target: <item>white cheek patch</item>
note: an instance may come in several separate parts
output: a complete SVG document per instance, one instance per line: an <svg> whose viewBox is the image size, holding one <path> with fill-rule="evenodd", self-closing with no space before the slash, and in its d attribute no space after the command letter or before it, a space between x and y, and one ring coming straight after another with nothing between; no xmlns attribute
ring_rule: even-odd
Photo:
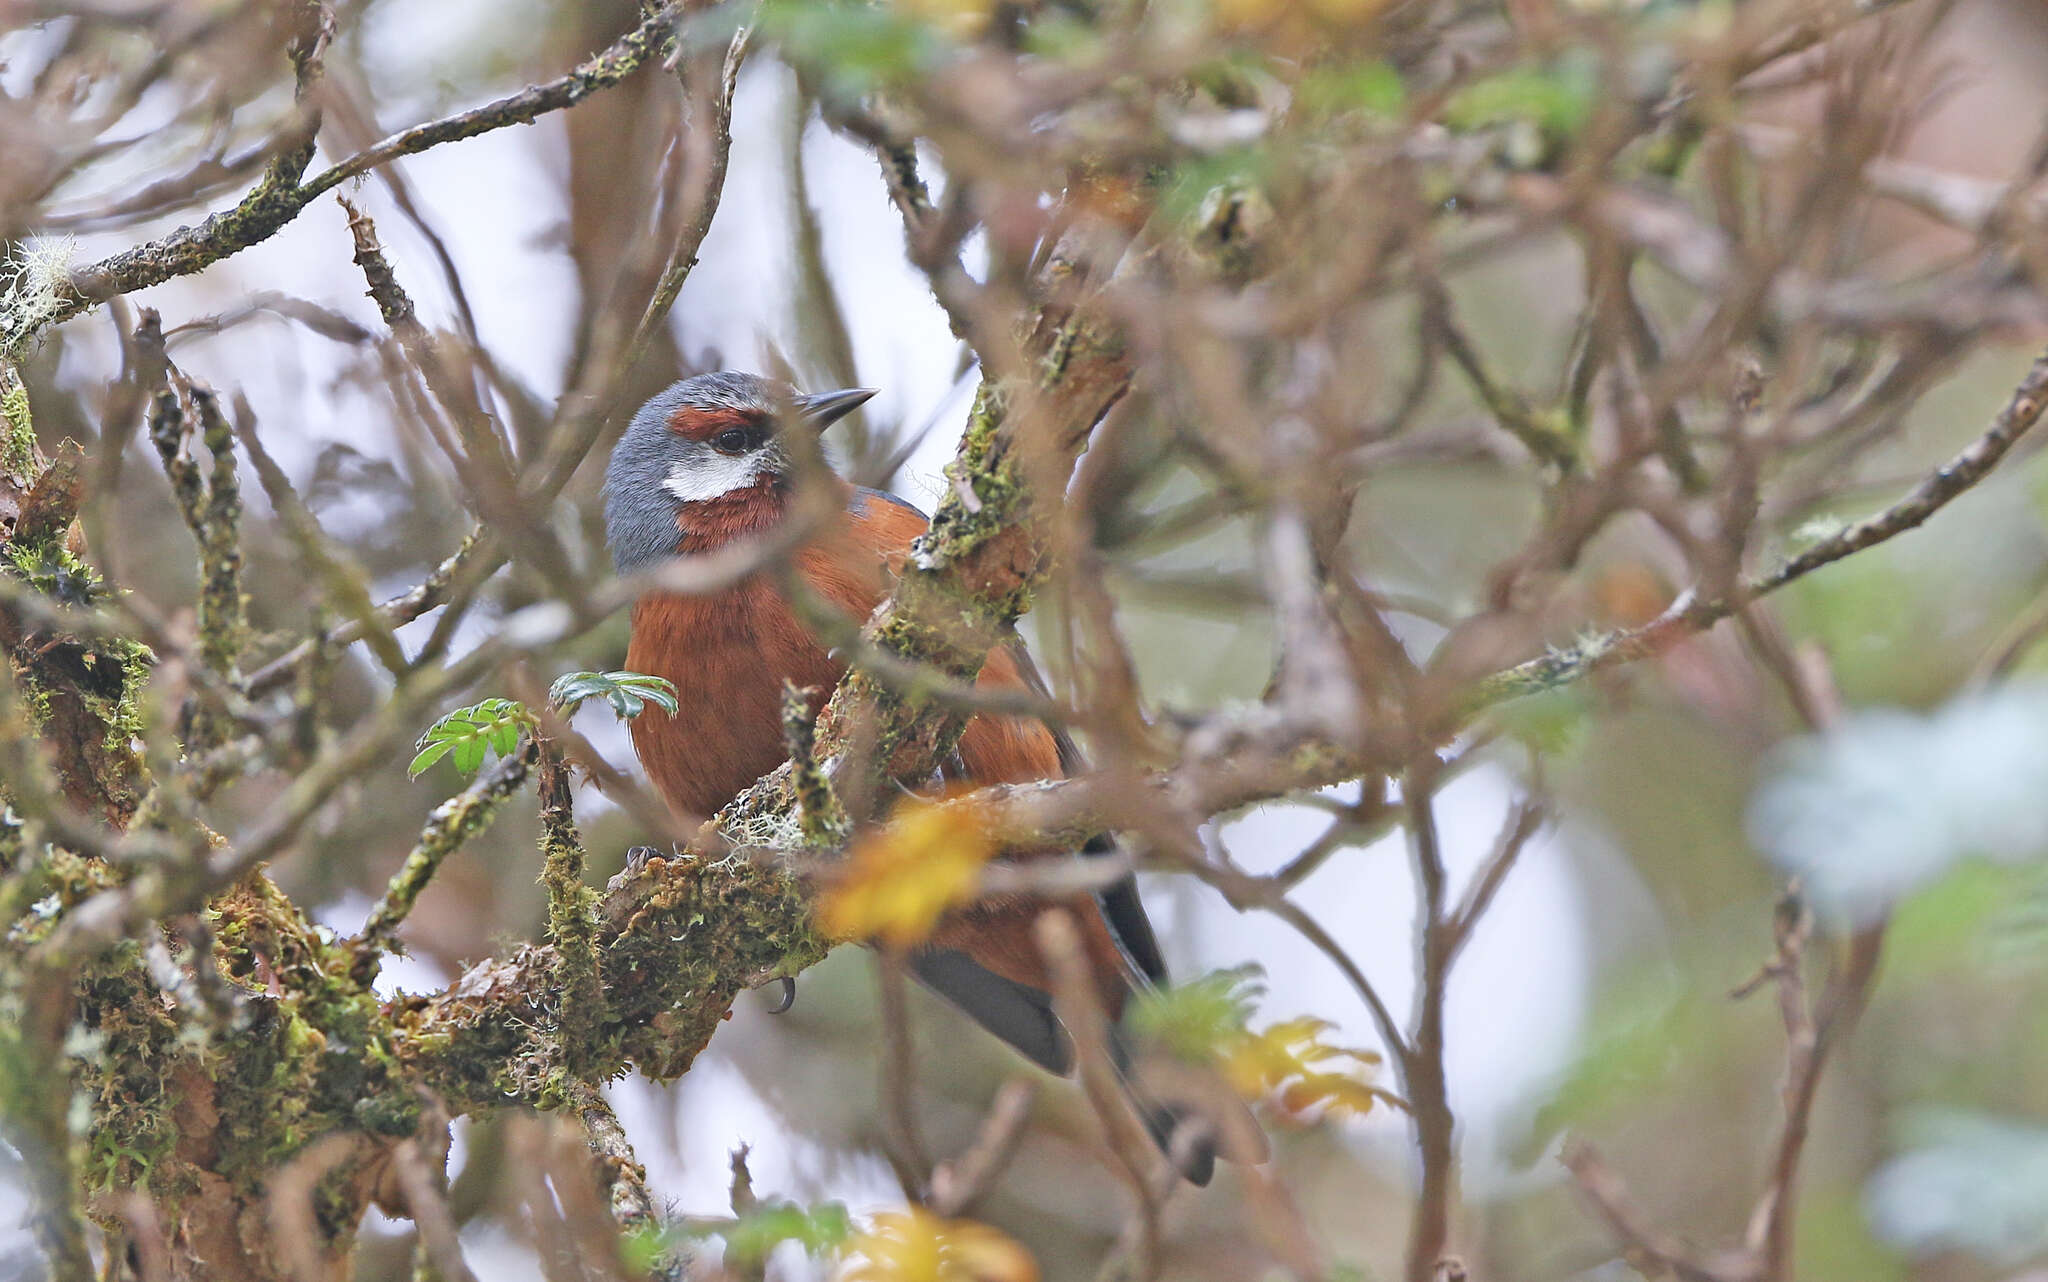
<svg viewBox="0 0 2048 1282"><path fill-rule="evenodd" d="M754 484L765 470L766 459L761 452L735 457L712 454L707 461L697 465L673 465L660 486L680 502L689 503L708 501Z"/></svg>

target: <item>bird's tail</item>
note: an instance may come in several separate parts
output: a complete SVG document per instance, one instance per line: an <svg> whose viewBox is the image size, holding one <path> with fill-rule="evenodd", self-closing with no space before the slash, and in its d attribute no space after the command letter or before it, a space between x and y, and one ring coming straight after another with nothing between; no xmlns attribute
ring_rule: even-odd
<svg viewBox="0 0 2048 1282"><path fill-rule="evenodd" d="M1147 1129L1156 1144L1183 1178L1197 1186L1207 1186L1213 1177L1218 1151L1212 1129L1204 1119L1184 1107L1164 1104L1149 1104L1140 1098L1138 1102Z"/></svg>
<svg viewBox="0 0 2048 1282"><path fill-rule="evenodd" d="M1122 1023L1111 1029L1110 1053L1125 1088L1154 1143L1183 1178L1200 1187L1211 1182L1218 1158L1246 1164L1262 1163L1270 1156L1264 1134L1243 1103L1211 1075L1140 1062L1133 1050L1134 1041Z"/></svg>
<svg viewBox="0 0 2048 1282"><path fill-rule="evenodd" d="M1198 1186L1210 1182L1218 1158L1252 1164L1266 1160L1265 1138L1243 1103L1209 1074L1151 1062L1159 1057L1137 1055L1135 1038L1121 1020L1109 1029L1109 1053L1124 1088L1158 1148L1184 1177ZM1049 993L994 973L960 951L927 948L911 957L912 973L987 1029L1050 1072L1064 1076L1075 1070L1073 1042L1059 1021Z"/></svg>

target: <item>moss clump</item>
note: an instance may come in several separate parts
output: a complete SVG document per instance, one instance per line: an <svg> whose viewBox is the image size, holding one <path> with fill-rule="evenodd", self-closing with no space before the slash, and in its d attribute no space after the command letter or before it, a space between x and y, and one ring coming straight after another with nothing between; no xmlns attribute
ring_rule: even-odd
<svg viewBox="0 0 2048 1282"><path fill-rule="evenodd" d="M15 675L34 729L50 733L57 699L74 699L99 730L97 752L83 754L94 776L94 791L105 796L112 807L124 814L132 813L146 785L145 771L133 745L144 731L140 694L156 659L153 651L141 642L125 637L45 638L37 644L35 662L15 664ZM0 544L0 567L52 601L69 607L88 608L104 598L107 589L95 571L57 536L30 544Z"/></svg>
<svg viewBox="0 0 2048 1282"><path fill-rule="evenodd" d="M75 1090L92 1104L93 1125L87 1136L81 1175L88 1193L148 1188L161 1199L192 1192L191 1183L172 1161L179 1138L176 1077L197 1067L196 1053L180 1036L180 1026L158 990L142 972L138 946L129 946L106 960L78 985L78 1030L71 1047Z"/></svg>
<svg viewBox="0 0 2048 1282"><path fill-rule="evenodd" d="M4 426L0 426L0 474L23 485L38 471L38 454L27 391L11 363L0 361L0 418L4 418Z"/></svg>
<svg viewBox="0 0 2048 1282"><path fill-rule="evenodd" d="M0 944L24 950L42 941L54 927L61 914L93 895L118 884L117 874L104 863L61 848L47 847L21 880L9 887L9 902L0 905L7 915L0 917Z"/></svg>
<svg viewBox="0 0 2048 1282"><path fill-rule="evenodd" d="M613 933L600 957L610 1006L602 1034L607 1049L621 1065L629 1059L658 1081L685 1073L722 1019L736 993L747 981L776 974L793 974L823 958L829 945L812 926L809 897L799 880L782 869L737 854L721 859L650 860L645 873L654 884L628 919Z"/></svg>
<svg viewBox="0 0 2048 1282"><path fill-rule="evenodd" d="M49 539L33 543L9 542L0 551L15 576L45 596L61 605L78 608L89 608L104 597L103 584L92 567L68 549L60 539Z"/></svg>
<svg viewBox="0 0 2048 1282"><path fill-rule="evenodd" d="M231 1178L257 1179L322 1133L350 1126L393 1137L413 1132L421 1105L393 1050L380 1002L351 978L352 952L322 929L308 925L295 905L260 872L244 879L212 908L222 972L248 990L232 1053L223 1052L210 1063L225 1146L216 1168Z"/></svg>
<svg viewBox="0 0 2048 1282"><path fill-rule="evenodd" d="M516 1000L532 993L524 978L532 973L521 962L535 951L529 947L490 969L508 980L501 990L473 975L465 978L465 995L436 1003L418 995L397 998L388 1009L394 1048L406 1074L441 1096L453 1109L470 1110L501 1105L512 1099L534 1099L532 1083L522 1084L521 1066L536 1059L551 1063L552 1052L539 1036L541 1012Z"/></svg>

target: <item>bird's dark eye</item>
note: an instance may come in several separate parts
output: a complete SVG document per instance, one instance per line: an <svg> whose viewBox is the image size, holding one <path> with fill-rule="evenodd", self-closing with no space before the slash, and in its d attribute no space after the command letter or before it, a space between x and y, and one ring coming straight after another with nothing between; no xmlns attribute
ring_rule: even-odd
<svg viewBox="0 0 2048 1282"><path fill-rule="evenodd" d="M765 433L759 427L739 427L725 430L712 437L709 443L720 452L729 455L743 454L758 447L765 438Z"/></svg>

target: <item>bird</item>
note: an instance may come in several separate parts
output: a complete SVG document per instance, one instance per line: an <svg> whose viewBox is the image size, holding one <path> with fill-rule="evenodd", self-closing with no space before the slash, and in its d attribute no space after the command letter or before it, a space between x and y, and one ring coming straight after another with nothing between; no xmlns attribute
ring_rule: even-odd
<svg viewBox="0 0 2048 1282"><path fill-rule="evenodd" d="M702 596L647 590L632 605L625 668L669 681L677 704L673 714L649 705L631 724L632 745L654 789L681 813L710 816L786 758L781 712L786 689L810 690L814 716L846 670L845 659L827 650L800 620L773 573L762 572ZM682 379L648 400L633 416L610 455L604 486L606 534L616 571L623 577L675 556L701 555L771 530L786 517L794 485L792 457L784 442L797 432L818 433L874 396L873 389L851 388L808 395L759 375L723 370ZM1046 901L1011 898L977 903L943 918L927 942L908 956L908 969L917 979L1037 1065L1062 1076L1074 1068L1074 1045L1054 1013L1049 975L1031 929ZM882 601L928 520L913 504L879 490L856 486L833 474L840 517L804 539L789 557L795 573L813 593L854 619L865 620ZM1137 993L1168 982L1160 947L1129 875L1098 892L1070 899L1120 1068L1129 1065L1121 1021ZM1036 720L983 712L970 718L958 742L957 767L974 784L1020 783L1064 777L1082 764L1069 737ZM1187 1179L1206 1185L1213 1170L1216 1144L1187 1109L1148 1102L1132 1090L1150 1132ZM987 690L1044 689L1020 638L991 649L976 683ZM1101 836L1080 853L1101 856L1115 847Z"/></svg>

